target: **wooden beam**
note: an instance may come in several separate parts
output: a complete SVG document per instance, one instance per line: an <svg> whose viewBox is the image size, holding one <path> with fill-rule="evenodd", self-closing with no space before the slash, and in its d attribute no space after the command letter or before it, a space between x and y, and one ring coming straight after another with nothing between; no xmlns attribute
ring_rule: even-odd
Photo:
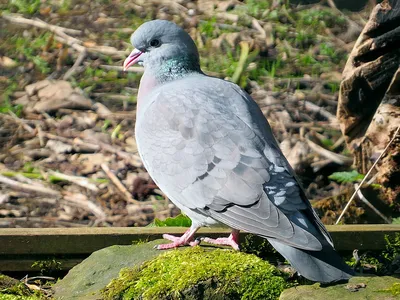
<svg viewBox="0 0 400 300"><path fill-rule="evenodd" d="M92 228L18 228L0 229L0 255L25 255L38 254L43 255L66 254L87 254L112 245L128 245L140 241L153 240L162 238L162 234L167 233L177 235L182 235L186 228L179 227L149 227L133 228L128 227L120 228L100 227ZM331 233L335 246L338 251L351 251L355 249L364 250L382 250L384 247L384 235L393 236L396 232L400 233L400 225L378 225L339 225L327 226L328 231ZM230 230L222 228L201 228L196 236L206 236L215 237L228 234ZM247 233L242 233L243 237Z"/></svg>
<svg viewBox="0 0 400 300"><path fill-rule="evenodd" d="M0 255L30 255L34 254L47 255L74 254L89 254L97 250L114 245L130 245L136 242L153 240L162 238L162 234L167 233L178 235L182 235L186 229L181 227L150 227L130 228L126 227L122 228L100 227L94 228L22 228L0 229ZM199 231L199 235L208 235L215 237L218 235L228 233L228 231L220 228L214 229L205 228Z"/></svg>
<svg viewBox="0 0 400 300"><path fill-rule="evenodd" d="M155 227L133 228L108 228L18 228L0 229L0 271L25 271L32 270L30 267L34 261L52 258L60 259L63 263L62 269L68 270L72 266L88 256L95 251L113 245L129 245L141 241L160 239L164 233L180 235L187 229L180 227ZM358 249L363 251L370 250L383 250L385 246L384 235L393 236L400 231L400 225L335 225L326 227L331 234L335 244L335 248L339 251L351 251ZM222 228L203 228L198 232L197 236L219 237L228 235L230 230ZM245 237L246 233L241 233L241 240Z"/></svg>

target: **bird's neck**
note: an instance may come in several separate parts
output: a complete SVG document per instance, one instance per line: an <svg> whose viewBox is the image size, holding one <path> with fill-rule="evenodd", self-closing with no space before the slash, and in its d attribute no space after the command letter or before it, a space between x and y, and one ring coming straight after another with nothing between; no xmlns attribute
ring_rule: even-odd
<svg viewBox="0 0 400 300"><path fill-rule="evenodd" d="M157 71L153 73L158 84L160 84L182 78L189 74L198 73L202 73L200 68L199 61L198 57L181 57L177 58L172 58L165 60L161 63L155 68L152 69L157 69Z"/></svg>
<svg viewBox="0 0 400 300"><path fill-rule="evenodd" d="M186 58L174 58L166 60L155 62L150 62L150 64L145 66L145 71L141 79L138 94L138 109L140 108L142 100L156 87L168 82L179 79L194 73L203 74L201 70L199 65L199 61L198 57L190 57Z"/></svg>

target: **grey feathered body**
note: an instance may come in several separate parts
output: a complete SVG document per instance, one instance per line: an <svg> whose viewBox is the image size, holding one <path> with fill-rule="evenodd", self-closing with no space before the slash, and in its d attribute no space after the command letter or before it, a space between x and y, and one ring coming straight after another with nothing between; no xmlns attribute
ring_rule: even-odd
<svg viewBox="0 0 400 300"><path fill-rule="evenodd" d="M278 251L303 275L312 280L327 282L350 278L351 271L334 250L331 238L306 199L293 172L273 136L269 125L258 106L250 96L233 83L199 74L190 74L181 79L170 81L158 86L142 99L136 123L136 137L140 155L149 174L170 199L199 226L211 226L218 223L225 224L235 229L247 231L267 238Z"/></svg>

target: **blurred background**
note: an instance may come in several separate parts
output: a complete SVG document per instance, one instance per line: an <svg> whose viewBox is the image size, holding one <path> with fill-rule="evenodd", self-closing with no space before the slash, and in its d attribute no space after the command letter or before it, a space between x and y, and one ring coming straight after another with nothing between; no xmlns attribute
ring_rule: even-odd
<svg viewBox="0 0 400 300"><path fill-rule="evenodd" d="M163 194L149 177L138 156L134 134L135 113L137 89L143 70L139 65L122 72L122 63L132 49L129 39L133 31L144 22L156 18L174 21L190 33L200 50L202 70L207 74L236 82L256 100L270 123L283 151L297 173L310 200L325 224L334 224L363 175L353 164L353 156L347 147L336 116L340 82L346 61L372 10L378 1L301 1L273 0L269 1L163 0L144 0L140 1L108 0L79 1L71 0L14 0L1 2L0 37L0 227L145 226L178 215L179 211ZM361 192L384 217L360 200L355 200L344 216L343 223L378 223L399 222L395 198L382 195L380 185L370 180L370 185Z"/></svg>

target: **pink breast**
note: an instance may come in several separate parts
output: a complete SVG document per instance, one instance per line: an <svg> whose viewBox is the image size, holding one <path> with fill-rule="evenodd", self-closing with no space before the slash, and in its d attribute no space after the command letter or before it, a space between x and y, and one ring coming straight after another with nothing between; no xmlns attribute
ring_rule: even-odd
<svg viewBox="0 0 400 300"><path fill-rule="evenodd" d="M137 100L137 110L141 109L140 108L140 102L143 101L148 93L152 91L153 88L157 85L156 80L149 72L145 72L142 77L140 83Z"/></svg>

